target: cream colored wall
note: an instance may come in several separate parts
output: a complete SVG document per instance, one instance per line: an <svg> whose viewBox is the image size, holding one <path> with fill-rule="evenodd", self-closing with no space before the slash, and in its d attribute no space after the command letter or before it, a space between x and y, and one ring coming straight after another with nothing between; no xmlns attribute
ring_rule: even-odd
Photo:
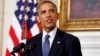
<svg viewBox="0 0 100 56"><path fill-rule="evenodd" d="M15 8L15 5L17 0L5 0L4 5L4 16L3 21L4 19L3 26L3 36L2 40L3 38L2 45L2 56L5 56L6 51L5 53L7 45L8 44L7 41L8 40L7 37L8 39L9 29L13 18L13 14L14 12L12 11L16 10L11 8Z"/></svg>
<svg viewBox="0 0 100 56"><path fill-rule="evenodd" d="M69 33L74 35L78 37L80 39L82 51L83 56L99 56L100 54L100 31L84 31L82 32L69 32Z"/></svg>
<svg viewBox="0 0 100 56"><path fill-rule="evenodd" d="M3 35L2 37L3 30L2 32L3 28L3 24L2 26L3 20L3 0L0 0L0 56L1 56L2 52L1 54L2 50L1 51L2 47L2 39Z"/></svg>

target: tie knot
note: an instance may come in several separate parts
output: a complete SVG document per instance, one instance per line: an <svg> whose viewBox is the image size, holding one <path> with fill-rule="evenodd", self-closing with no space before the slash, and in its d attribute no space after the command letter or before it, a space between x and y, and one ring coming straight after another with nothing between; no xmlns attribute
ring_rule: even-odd
<svg viewBox="0 0 100 56"><path fill-rule="evenodd" d="M51 36L47 34L45 37L45 40L48 40L50 37Z"/></svg>

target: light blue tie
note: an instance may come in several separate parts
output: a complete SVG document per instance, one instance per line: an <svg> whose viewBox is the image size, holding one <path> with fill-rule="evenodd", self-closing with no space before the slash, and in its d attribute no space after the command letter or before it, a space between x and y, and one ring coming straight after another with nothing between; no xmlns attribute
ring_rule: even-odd
<svg viewBox="0 0 100 56"><path fill-rule="evenodd" d="M50 47L49 37L51 36L47 35L45 36L45 40L42 47L43 56L48 56Z"/></svg>

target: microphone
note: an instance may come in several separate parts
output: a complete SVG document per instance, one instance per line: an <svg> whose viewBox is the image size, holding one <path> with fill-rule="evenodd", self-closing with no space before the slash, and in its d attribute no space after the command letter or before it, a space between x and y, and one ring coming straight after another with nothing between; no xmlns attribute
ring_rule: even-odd
<svg viewBox="0 0 100 56"><path fill-rule="evenodd" d="M24 48L24 51L27 52L34 48L36 45L37 44L32 43L28 45L27 44Z"/></svg>
<svg viewBox="0 0 100 56"><path fill-rule="evenodd" d="M25 47L25 44L23 43L21 43L19 44L12 49L14 50L10 53L13 54L20 51L21 49Z"/></svg>
<svg viewBox="0 0 100 56"><path fill-rule="evenodd" d="M10 53L14 56L15 56L15 53L19 52L21 55L22 55L27 52L28 52L36 46L34 43L33 43L26 45L23 43L21 43L19 44L12 49L14 50ZM24 49L24 50L20 53L20 49L21 50Z"/></svg>

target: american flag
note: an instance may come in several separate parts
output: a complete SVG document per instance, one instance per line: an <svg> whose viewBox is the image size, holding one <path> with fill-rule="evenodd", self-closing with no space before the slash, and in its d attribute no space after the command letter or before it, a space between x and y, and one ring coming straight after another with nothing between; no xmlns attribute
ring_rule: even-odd
<svg viewBox="0 0 100 56"><path fill-rule="evenodd" d="M24 42L28 39L29 39L33 36L37 35L39 32L39 28L40 28L38 23L36 19L37 11L37 0L17 0L16 5L16 11L15 9L14 13L11 26L10 26L8 39L6 51L6 55L4 56L11 56L11 51L12 51L14 46L17 46L20 42ZM18 54L16 54L16 56L21 56Z"/></svg>

